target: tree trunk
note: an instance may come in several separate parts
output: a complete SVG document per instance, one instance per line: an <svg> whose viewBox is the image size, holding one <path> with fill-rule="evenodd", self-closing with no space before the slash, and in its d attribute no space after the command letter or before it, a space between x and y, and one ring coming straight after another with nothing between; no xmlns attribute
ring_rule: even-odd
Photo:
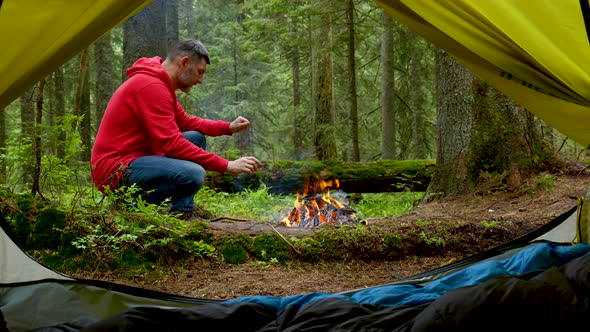
<svg viewBox="0 0 590 332"><path fill-rule="evenodd" d="M46 90L45 94L49 96L49 98L47 98L48 102L46 102L45 111L45 115L44 120L48 126L53 127L56 123L55 117L56 101L54 98L55 94L55 77L53 73L46 78ZM53 149L52 145L48 153L52 153ZM53 142L48 142L49 146L53 144Z"/></svg>
<svg viewBox="0 0 590 332"><path fill-rule="evenodd" d="M549 142L554 149L557 148L557 137L554 128L550 127L546 123L542 122L541 127L542 132L542 136L545 141Z"/></svg>
<svg viewBox="0 0 590 332"><path fill-rule="evenodd" d="M335 160L337 156L335 119L335 115L333 91L333 63L331 50L332 44L331 10L330 1L326 1L326 5L322 9L322 13L313 19L316 38L320 43L318 58L317 73L317 89L315 97L314 132L314 144L317 160Z"/></svg>
<svg viewBox="0 0 590 332"><path fill-rule="evenodd" d="M32 140L33 130L33 125L35 116L34 99L35 86L25 92L20 98L20 105L21 127L21 137L26 140ZM32 171L31 162L26 162L22 167L22 184L25 185L31 183L33 169Z"/></svg>
<svg viewBox="0 0 590 332"><path fill-rule="evenodd" d="M91 122L92 115L90 101L90 76L88 73L90 64L89 63L88 56L86 56L85 62L85 71L81 94L80 107L82 118L80 125L80 135L82 144L84 148L81 153L81 161L90 161L91 154L92 138L92 129ZM88 54L88 48L84 51Z"/></svg>
<svg viewBox="0 0 590 332"><path fill-rule="evenodd" d="M62 124L65 114L65 91L64 76L63 67L59 67L54 73L54 84L55 88L54 92L55 106L55 118L57 123ZM63 126L59 126L61 127L58 134L56 148L56 156L62 160L65 156L65 150L66 134L64 129L63 131Z"/></svg>
<svg viewBox="0 0 590 332"><path fill-rule="evenodd" d="M354 13L355 10L354 5L354 0L347 0L347 10L346 8L347 15L348 37L348 67L350 74L350 83L349 87L350 103L350 125L351 135L352 157L352 161L359 162L360 158L358 122L357 96L356 81L355 38Z"/></svg>
<svg viewBox="0 0 590 332"><path fill-rule="evenodd" d="M245 78L240 77L240 72L245 70L246 66L240 56L239 33L235 32L233 36L232 44L233 48L232 49L234 82L233 81L235 91L233 104L238 105L243 101L243 96L239 88L240 80L244 80ZM249 130L240 132L236 134L232 135L235 143L242 155L254 155L254 133L255 127L250 127ZM235 0L235 1L239 10L235 13L236 25L242 28L243 24L244 16L242 13L241 9L244 5L243 0ZM249 119L252 123L256 123L255 117L255 113L244 113L242 115ZM239 68L241 64L244 68Z"/></svg>
<svg viewBox="0 0 590 332"><path fill-rule="evenodd" d="M198 39L196 35L195 34L195 28L194 7L194 0L185 0L184 5L185 3L185 8L184 13L185 15L186 27L188 38L193 38Z"/></svg>
<svg viewBox="0 0 590 332"><path fill-rule="evenodd" d="M496 182L510 190L514 190L522 186L525 179L535 167L541 166L547 161L553 158L554 151L553 147L547 147L542 144L542 137L535 126L530 126L528 111L480 80L476 80L473 88L476 114L476 123L471 145L468 163L470 183L481 186L480 180L489 179L491 174L499 177Z"/></svg>
<svg viewBox="0 0 590 332"><path fill-rule="evenodd" d="M291 60L292 64L291 68L293 80L293 118L292 116L293 124L293 159L298 161L303 159L303 143L304 145L302 125L304 123L302 118L303 116L301 108L300 70L299 59L299 47L295 46L291 50ZM297 21L295 17L291 23L291 32L294 36L296 32Z"/></svg>
<svg viewBox="0 0 590 332"><path fill-rule="evenodd" d="M158 56L165 58L167 51L166 17L165 4L165 0L156 0L123 23L123 50L122 81L126 80L127 76L125 72L138 58Z"/></svg>
<svg viewBox="0 0 590 332"><path fill-rule="evenodd" d="M79 75L74 98L73 109L73 115L81 118L80 124L78 128L82 143L85 147L85 149L80 156L80 160L89 162L90 158L91 134L90 136L89 88L88 80L89 80L87 73L88 71L88 49L85 49L80 55L80 66Z"/></svg>
<svg viewBox="0 0 590 332"><path fill-rule="evenodd" d="M82 94L84 89L84 85L86 82L86 74L88 71L88 49L86 48L80 55L80 62L78 74L78 78L76 86L76 92L74 95L74 103L72 109L72 113L76 116L81 116L82 114L81 103L82 105Z"/></svg>
<svg viewBox="0 0 590 332"><path fill-rule="evenodd" d="M34 119L34 94L35 88L33 87L25 92L20 98L20 105L21 127L21 131L22 137L26 138L30 138L32 134L33 123Z"/></svg>
<svg viewBox="0 0 590 332"><path fill-rule="evenodd" d="M429 131L426 125L425 104L425 94L428 84L425 75L424 65L421 60L425 55L417 45L419 42L418 37L411 31L407 31L407 39L410 45L415 45L410 52L410 65L409 69L410 87L410 94L409 98L411 115L412 129L411 145L412 147L410 157L412 159L424 159L430 157L429 142L432 138L428 135Z"/></svg>
<svg viewBox="0 0 590 332"><path fill-rule="evenodd" d="M395 109L395 94L394 71L394 55L393 18L383 11L382 15L383 27L383 31L381 39L381 103L382 125L381 159L396 159L396 132Z"/></svg>
<svg viewBox="0 0 590 332"><path fill-rule="evenodd" d="M94 44L95 56L96 83L95 90L95 102L96 106L95 111L95 119L97 126L101 121L108 102L115 90L115 84L113 80L115 76L114 64L114 54L111 42L111 34L109 32L100 39Z"/></svg>
<svg viewBox="0 0 590 332"><path fill-rule="evenodd" d="M475 121L473 110L473 97L471 93L474 77L470 72L447 53L441 50L436 50L436 94L438 133L436 167L435 173L425 196L425 201L441 194L448 196L467 193L468 167L466 159L468 154Z"/></svg>
<svg viewBox="0 0 590 332"><path fill-rule="evenodd" d="M309 55L309 76L310 102L310 113L314 113L316 108L317 99L313 97L318 94L318 79L317 81L319 47L318 42L315 38L316 34L314 32L314 26L317 25L317 14L312 13L308 17L308 36L311 45Z"/></svg>
<svg viewBox="0 0 590 332"><path fill-rule="evenodd" d="M450 196L471 193L486 193L493 190L516 190L522 186L526 178L558 159L554 150L545 146L536 127L531 125L530 116L526 110L482 81L477 79L460 64L447 54L437 50L436 58L437 76L437 96L439 137L436 170L424 200L430 200L438 196Z"/></svg>
<svg viewBox="0 0 590 332"><path fill-rule="evenodd" d="M167 46L167 50L168 50L175 46L179 39L179 0L167 0L165 4L166 18Z"/></svg>
<svg viewBox="0 0 590 332"><path fill-rule="evenodd" d="M37 96L36 103L35 124L34 122L33 132L32 147L34 159L34 163L32 179L32 185L31 194L34 196L38 194L41 198L45 199L44 198L40 190L41 161L42 150L41 143L41 131L43 110L44 90L46 80L44 77L39 83L38 91Z"/></svg>

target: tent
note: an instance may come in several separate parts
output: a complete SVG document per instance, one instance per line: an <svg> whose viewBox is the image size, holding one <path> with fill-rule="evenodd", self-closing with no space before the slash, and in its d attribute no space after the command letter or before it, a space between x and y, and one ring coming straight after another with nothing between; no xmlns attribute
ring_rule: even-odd
<svg viewBox="0 0 590 332"><path fill-rule="evenodd" d="M315 292L284 297L262 296L246 296L224 301L186 297L101 281L76 279L51 270L37 262L18 248L9 235L10 229L4 219L0 220L0 331L144 331L148 330L175 331L194 329L210 330L271 331L297 331L301 330L324 331L406 331L491 330L506 329L507 322L513 322L509 330L547 330L547 326L563 328L586 327L590 321L590 278L590 245L585 243L572 244L571 240L577 231L578 208L574 207L540 228L520 238L484 252L418 275L383 285L337 293Z"/></svg>
<svg viewBox="0 0 590 332"><path fill-rule="evenodd" d="M588 242L587 203L580 197L579 204L539 229L504 245L425 273L385 285L339 293L310 293L286 297L252 296L223 301L185 297L93 280L80 280L54 271L36 262L14 244L6 221L0 216L0 331L33 331L165 330L204 329L260 331L337 330L405 331L518 329L523 330L587 327L590 322L590 246ZM590 144L590 121L584 121L590 101L590 54L589 32L590 8L588 0L521 0L517 1L459 0L388 0L376 2L391 15L454 56L468 68L560 131L584 145ZM0 43L5 46L0 56L0 109L5 106L40 79L86 47L106 32L146 5L149 1L86 0L70 1L0 0Z"/></svg>

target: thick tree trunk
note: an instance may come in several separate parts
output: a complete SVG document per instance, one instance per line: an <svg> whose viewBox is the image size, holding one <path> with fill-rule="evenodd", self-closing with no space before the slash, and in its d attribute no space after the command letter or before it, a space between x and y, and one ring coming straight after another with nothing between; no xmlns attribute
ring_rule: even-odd
<svg viewBox="0 0 590 332"><path fill-rule="evenodd" d="M185 27L187 31L188 38L192 38L197 39L199 38L195 35L195 28L194 7L194 0L185 0L184 5L185 5L184 10L185 23L186 25Z"/></svg>
<svg viewBox="0 0 590 332"><path fill-rule="evenodd" d="M393 18L385 12L382 13L383 27L383 31L381 39L381 103L382 125L381 159L396 159L396 135L395 94L394 71L394 63Z"/></svg>
<svg viewBox="0 0 590 332"><path fill-rule="evenodd" d="M235 92L234 97L234 104L238 105L244 100L240 89L238 87L241 82L239 81L245 79L240 76L245 69L247 65L243 63L243 59L241 59L241 52L238 37L239 33L234 33L232 42L233 46L232 53L234 81ZM255 125L248 130L232 135L237 148L238 148L242 155L254 155L254 141ZM239 27L242 27L244 16L240 9L236 14L236 22ZM241 115L249 119L252 123L256 123L255 113L244 113L239 115ZM243 0L235 0L239 8L242 8L244 4ZM245 74L241 76L246 76Z"/></svg>
<svg viewBox="0 0 590 332"><path fill-rule="evenodd" d="M529 176L556 162L556 154L553 149L544 145L535 126L531 125L530 116L526 110L484 82L477 79L461 65L445 53L437 50L437 96L439 135L436 171L427 192L426 200L441 196L451 196L475 192L484 193L494 190L517 190Z"/></svg>
<svg viewBox="0 0 590 332"><path fill-rule="evenodd" d="M350 127L351 135L352 157L352 161L360 162L360 156L358 122L358 106L357 99L356 78L355 39L354 10L355 12L354 4L354 0L347 0L347 10L346 8L347 16L348 38L348 67L350 75L349 93L350 97Z"/></svg>
<svg viewBox="0 0 590 332"><path fill-rule="evenodd" d="M300 69L299 60L299 48L296 46L291 49L291 54L293 85L293 159L298 161L303 159L303 146L304 142L303 137L304 135L302 126L303 120L302 122L303 113L301 109ZM291 23L291 32L295 35L297 22L295 18Z"/></svg>
<svg viewBox="0 0 590 332"><path fill-rule="evenodd" d="M519 188L534 168L541 166L548 160L553 158L554 149L543 145L541 135L535 126L530 126L528 111L483 82L476 79L473 91L475 99L476 123L468 160L469 174L470 181L478 185L482 174L499 176L497 182L511 190Z"/></svg>
<svg viewBox="0 0 590 332"><path fill-rule="evenodd" d="M165 57L167 52L166 16L165 5L165 0L156 0L127 20L123 25L124 38L123 49L122 80L126 80L127 76L125 72L138 58L158 56Z"/></svg>
<svg viewBox="0 0 590 332"><path fill-rule="evenodd" d="M321 14L316 17L314 27L317 38L320 42L320 46L318 54L317 87L316 95L314 96L315 102L314 125L314 144L317 160L335 160L337 156L335 119L335 115L333 91L333 64L331 48L332 44L331 10L330 1L327 0Z"/></svg>
<svg viewBox="0 0 590 332"><path fill-rule="evenodd" d="M310 42L309 58L308 60L309 66L308 70L309 74L308 87L310 92L309 96L309 107L305 112L312 115L309 120L310 121L308 126L304 127L304 136L309 135L309 143L306 147L310 150L307 150L311 158L315 152L313 128L315 121L315 112L317 101L315 97L318 93L318 65L319 43L315 38L316 34L314 32L314 25L317 24L317 14L311 13L308 17L307 23L308 31L308 38ZM301 139L305 142L305 138Z"/></svg>
<svg viewBox="0 0 590 332"><path fill-rule="evenodd" d="M475 121L475 117L473 113L473 97L471 90L475 78L466 68L444 51L436 50L436 88L438 135L437 146L437 165L435 173L427 192L425 199L429 200L441 194L446 195L464 194L468 192L468 167L466 158L468 154Z"/></svg>
<svg viewBox="0 0 590 332"><path fill-rule="evenodd" d="M167 46L167 50L168 50L175 46L179 39L179 0L167 0L165 6L166 16Z"/></svg>
<svg viewBox="0 0 590 332"><path fill-rule="evenodd" d="M348 193L400 192L405 191L425 191L430 181L434 168L434 160L413 160L401 161L383 160L378 162L368 163L348 163L337 161L311 162L278 161L273 163L267 162L253 175L230 176L210 172L206 179L205 185L215 190L227 192L239 192L246 189L257 190L263 183L272 194L281 194L304 193L306 186L319 180L339 180L339 186L332 186L332 190L338 188Z"/></svg>

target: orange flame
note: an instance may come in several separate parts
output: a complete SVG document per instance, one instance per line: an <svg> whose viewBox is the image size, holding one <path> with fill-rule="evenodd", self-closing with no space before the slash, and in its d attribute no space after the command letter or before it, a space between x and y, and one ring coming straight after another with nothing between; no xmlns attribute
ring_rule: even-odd
<svg viewBox="0 0 590 332"><path fill-rule="evenodd" d="M283 218L283 223L288 227L298 227L303 223L304 227L310 227L324 224L333 225L342 213L337 210L347 208L344 204L337 199L330 197L330 188L338 188L340 184L340 180L326 180L311 178L305 186L303 195L301 196L298 194L295 200L293 209L288 217ZM355 213L351 215L355 218Z"/></svg>

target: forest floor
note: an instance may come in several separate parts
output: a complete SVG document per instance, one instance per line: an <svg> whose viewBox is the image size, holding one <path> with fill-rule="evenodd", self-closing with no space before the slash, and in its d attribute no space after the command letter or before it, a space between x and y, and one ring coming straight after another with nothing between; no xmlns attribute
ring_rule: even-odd
<svg viewBox="0 0 590 332"><path fill-rule="evenodd" d="M519 237L535 229L576 206L578 197L584 196L589 187L590 177L586 175L561 175L546 178L539 177L526 183L515 192L503 191L474 194L442 200L417 206L409 212L397 218L387 218L369 221L369 227L377 227L381 224L394 225L396 233L416 231L417 224L431 223L435 228L462 222L463 227L454 227L453 232L437 250L407 252L400 258L388 260L362 260L303 262L293 261L282 264L272 264L268 262L252 262L241 264L230 264L203 259L197 259L178 267L171 266L169 272L157 276L149 275L138 275L126 278L116 277L111 273L105 272L75 275L79 277L104 280L186 296L211 299L229 299L242 296L260 295L286 296L312 292L328 292L335 293L374 286L391 282L437 268ZM482 223L493 224L482 231ZM474 238L475 232L480 235Z"/></svg>

